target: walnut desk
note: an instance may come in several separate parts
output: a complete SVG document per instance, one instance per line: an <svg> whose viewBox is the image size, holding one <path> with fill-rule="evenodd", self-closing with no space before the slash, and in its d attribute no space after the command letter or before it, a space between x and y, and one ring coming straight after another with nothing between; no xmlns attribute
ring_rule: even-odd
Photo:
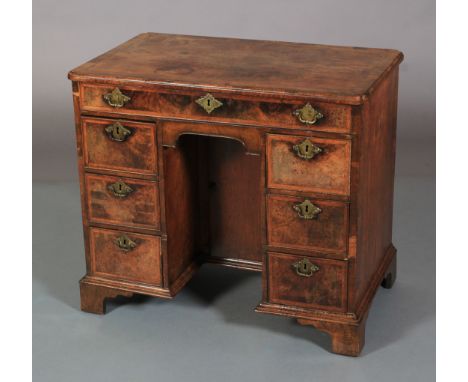
<svg viewBox="0 0 468 382"><path fill-rule="evenodd" d="M378 286L391 287L396 275L396 251L392 243L392 215L397 105L398 69L404 55L394 50L330 46L144 33L69 72L73 93L87 271L80 283L82 311L104 313L106 299L138 293L170 299L180 291L204 261L262 272L262 298L255 311L296 318L298 322L331 334L333 352L357 356L363 347L366 317Z"/></svg>

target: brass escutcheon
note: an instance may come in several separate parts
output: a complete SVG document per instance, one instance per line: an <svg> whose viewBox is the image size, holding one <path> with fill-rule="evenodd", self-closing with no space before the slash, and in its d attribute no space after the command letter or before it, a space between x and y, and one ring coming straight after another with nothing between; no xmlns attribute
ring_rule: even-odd
<svg viewBox="0 0 468 382"><path fill-rule="evenodd" d="M132 191L133 193L133 189L124 182L122 181L118 181L116 182L108 185L108 190L112 192L114 196L122 198L127 197Z"/></svg>
<svg viewBox="0 0 468 382"><path fill-rule="evenodd" d="M307 160L313 159L315 156L323 152L323 149L318 146L314 145L309 139L306 139L299 144L293 146L293 151L301 158Z"/></svg>
<svg viewBox="0 0 468 382"><path fill-rule="evenodd" d="M195 102L199 105L209 114L214 110L220 107L224 104L223 103L215 98L209 93L206 94L206 95L196 100Z"/></svg>
<svg viewBox="0 0 468 382"><path fill-rule="evenodd" d="M293 208L298 214L299 217L307 220L316 219L317 217L322 211L319 207L315 206L310 200L306 199L302 203L294 205Z"/></svg>
<svg viewBox="0 0 468 382"><path fill-rule="evenodd" d="M112 123L114 124L108 125L105 129L105 130L109 138L115 141L119 142L123 142L132 134L131 130L125 127L120 123L118 122Z"/></svg>
<svg viewBox="0 0 468 382"><path fill-rule="evenodd" d="M131 239L126 235L122 235L115 240L116 245L122 250L125 251L129 251L133 249L137 246L137 243Z"/></svg>
<svg viewBox="0 0 468 382"><path fill-rule="evenodd" d="M304 277L308 277L312 276L315 272L319 271L319 267L316 265L312 263L306 258L303 259L293 264L292 265L298 275Z"/></svg>
<svg viewBox="0 0 468 382"><path fill-rule="evenodd" d="M308 103L300 109L294 110L293 114L298 117L299 121L306 124L314 124L320 119L324 117L322 113L321 113L316 109L311 106L310 103Z"/></svg>
<svg viewBox="0 0 468 382"><path fill-rule="evenodd" d="M103 98L110 106L119 108L122 107L132 99L121 92L119 88L116 87L111 93L106 93L108 94L103 95Z"/></svg>

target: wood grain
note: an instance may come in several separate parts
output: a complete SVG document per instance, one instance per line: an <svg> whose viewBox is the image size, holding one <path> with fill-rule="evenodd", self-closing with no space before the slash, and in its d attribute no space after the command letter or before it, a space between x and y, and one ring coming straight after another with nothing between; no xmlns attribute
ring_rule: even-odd
<svg viewBox="0 0 468 382"><path fill-rule="evenodd" d="M161 285L162 280L160 259L161 255L161 240L159 236L144 235L128 232L125 234L136 243L136 247L129 251L124 251L116 245L116 241L123 233L119 231L107 230L96 228L90 228L91 270L91 274L109 278L114 278L156 285Z"/></svg>
<svg viewBox="0 0 468 382"><path fill-rule="evenodd" d="M96 169L111 170L123 172L145 174L157 174L157 151L155 125L153 124L138 123L127 121L107 119L83 118L82 122L83 126L83 145L85 166L91 169ZM123 126L131 131L131 135L123 142L111 140L104 129L115 122L119 122Z"/></svg>
<svg viewBox="0 0 468 382"><path fill-rule="evenodd" d="M399 51L385 49L374 49L267 41L144 33L69 72L69 78L76 81L120 79L135 83L167 84L173 87L202 87L214 89L228 89L234 91L247 91L273 94L277 96L293 95L330 99L334 101L360 104L387 71L399 63L404 56Z"/></svg>
<svg viewBox="0 0 468 382"><path fill-rule="evenodd" d="M308 258L312 263L320 268L310 277L299 276L292 265L305 257L294 256L289 254L273 253L268 253L268 290L269 302L302 307L312 309L325 309L333 311L346 311L346 299L347 291L346 287L347 269L347 265L344 261L315 258Z"/></svg>
<svg viewBox="0 0 468 382"><path fill-rule="evenodd" d="M81 310L89 313L100 314L104 314L106 311L106 300L114 298L118 296L130 297L134 294L128 291L95 285L81 281L80 282L80 306Z"/></svg>
<svg viewBox="0 0 468 382"><path fill-rule="evenodd" d="M300 99L293 101L272 100L268 98L251 99L224 92L210 92L214 97L224 104L209 114L195 101L208 93L198 90L186 91L182 93L171 91L169 92L163 88L144 88L118 84L108 85L96 84L90 85L84 84L80 86L82 99L81 107L85 112L113 112L118 111L121 115L132 116L147 116L163 118L177 118L203 120L214 122L227 122L239 124L248 124L264 126L280 126L284 128L292 128L307 131L312 130L347 133L351 128L351 110L349 106L313 101L309 99ZM323 118L313 125L307 125L299 121L293 112L311 101L314 107L322 113ZM131 99L128 103L118 109L107 104L102 96L111 92L116 86Z"/></svg>
<svg viewBox="0 0 468 382"><path fill-rule="evenodd" d="M352 356L358 356L361 352L365 343L365 329L367 318L367 313L360 321L352 324L345 324L337 322L328 322L320 320L316 320L298 319L298 323L302 325L310 325L321 331L329 334L331 338L331 348L332 352L343 355Z"/></svg>
<svg viewBox="0 0 468 382"><path fill-rule="evenodd" d="M222 138L235 139L244 146L247 153L254 155L259 155L262 153L263 137L263 133L260 129L252 128L247 129L237 127L232 125L228 125L201 123L184 122L165 121L161 123L163 135L163 146L175 148L180 137L184 135L198 135Z"/></svg>
<svg viewBox="0 0 468 382"><path fill-rule="evenodd" d="M101 175L87 174L85 177L87 201L87 214L91 223L105 223L115 225L123 225L127 227L134 227L150 229L156 231L160 229L160 215L158 189L158 183L128 178ZM126 197L116 197L107 187L118 181L123 181L134 190Z"/></svg>
<svg viewBox="0 0 468 382"><path fill-rule="evenodd" d="M197 140L181 139L177 148L163 148L164 173L171 175L165 177L165 204L166 216L167 244L168 277L170 285L193 263L200 254L202 246L200 231L201 227L197 224L200 214L197 174L198 159Z"/></svg>
<svg viewBox="0 0 468 382"><path fill-rule="evenodd" d="M378 286L391 288L396 278L396 250L392 243L392 221L398 76L398 65L403 57L399 51L360 48L145 33L71 71L81 195L87 275L80 281L81 301L83 311L104 313L106 299L138 293L170 299L183 288L204 261L250 270L262 270L262 299L255 311L290 317L330 334L333 352L356 356L364 345L365 322ZM317 124L302 124L293 113L308 102L325 115ZM324 150L311 160L299 159L292 147L307 139ZM308 198L323 211L315 219L301 219L292 207ZM117 121L133 132L125 142L110 141L103 129ZM123 107L110 107L102 97L116 87L131 98ZM194 101L209 92L224 104L209 115ZM310 278L299 275L291 265L306 257L319 268ZM125 198L115 198L108 189L109 183L124 180L134 190ZM137 247L127 253L116 246L116 237L124 234L136 241Z"/></svg>
<svg viewBox="0 0 468 382"><path fill-rule="evenodd" d="M313 192L327 194L349 195L350 189L350 183L351 141L343 139L325 139L301 136L290 136L267 134L267 149L268 187L306 192ZM307 138L316 146L324 150L309 161L301 158L293 151L293 146L302 143Z"/></svg>
<svg viewBox="0 0 468 382"><path fill-rule="evenodd" d="M224 139L208 138L208 161L205 165L208 169L208 185L207 189L209 204L208 209L209 213L210 247L210 255L220 258L239 259L261 263L263 254L262 247L262 231L261 206L263 202L263 185L261 181L261 166L262 156L247 155L243 146L236 141Z"/></svg>
<svg viewBox="0 0 468 382"><path fill-rule="evenodd" d="M346 203L336 201L315 199L310 199L312 203L322 210L316 219L306 220L299 217L297 212L293 209L294 205L298 204L304 201L304 197L298 197L270 194L267 198L267 222L268 244L272 246L287 248L292 248L320 252L341 254L343 258L346 257L348 230L348 207Z"/></svg>
<svg viewBox="0 0 468 382"><path fill-rule="evenodd" d="M376 91L362 109L362 122L361 155L359 169L359 179L357 195L357 205L358 211L357 222L357 251L359 262L355 276L356 280L355 295L352 300L357 304L366 290L388 249L392 244L393 198L396 143L396 119L397 103L398 71L393 71Z"/></svg>

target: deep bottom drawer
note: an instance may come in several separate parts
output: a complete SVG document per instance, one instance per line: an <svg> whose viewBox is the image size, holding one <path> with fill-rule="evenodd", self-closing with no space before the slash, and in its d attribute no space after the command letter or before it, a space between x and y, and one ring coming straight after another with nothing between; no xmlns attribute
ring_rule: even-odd
<svg viewBox="0 0 468 382"><path fill-rule="evenodd" d="M161 239L157 236L145 235L126 232L94 228L90 228L89 236L90 246L91 268L92 274L103 277L133 281L151 284L160 286L162 284L161 267Z"/></svg>
<svg viewBox="0 0 468 382"><path fill-rule="evenodd" d="M313 258L269 252L267 261L268 293L269 302L306 308L345 311L347 306L347 261Z"/></svg>

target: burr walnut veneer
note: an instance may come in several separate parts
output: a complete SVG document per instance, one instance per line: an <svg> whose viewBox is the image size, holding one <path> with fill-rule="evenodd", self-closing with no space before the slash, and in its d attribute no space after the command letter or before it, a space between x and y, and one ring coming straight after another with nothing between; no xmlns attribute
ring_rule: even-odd
<svg viewBox="0 0 468 382"><path fill-rule="evenodd" d="M72 81L87 269L80 283L82 310L104 314L106 299L138 293L170 299L179 292L204 262L262 272L262 298L255 311L296 318L300 324L313 326L331 335L333 352L358 356L364 344L365 321L377 286L391 287L396 275L396 251L392 244L392 211L397 103L398 68L403 56L399 51L390 50L144 33L69 72Z"/></svg>

